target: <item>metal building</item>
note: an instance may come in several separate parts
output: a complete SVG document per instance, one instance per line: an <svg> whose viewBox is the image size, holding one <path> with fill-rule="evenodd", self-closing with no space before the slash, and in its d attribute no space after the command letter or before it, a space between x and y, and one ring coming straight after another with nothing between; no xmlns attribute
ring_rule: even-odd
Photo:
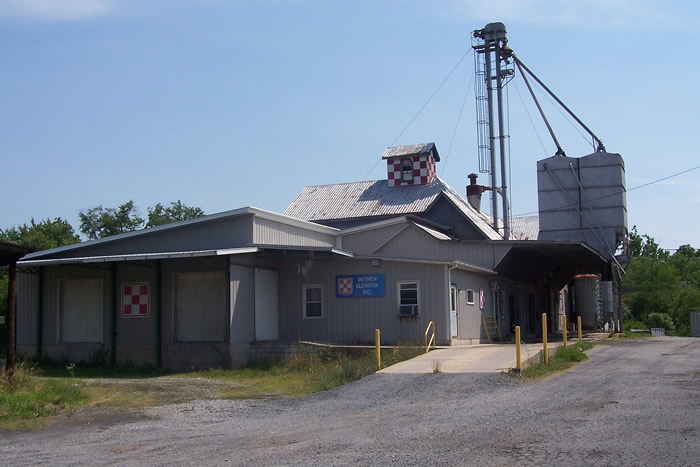
<svg viewBox="0 0 700 467"><path fill-rule="evenodd" d="M556 330L561 289L578 273L599 274L609 265L604 257L581 241L504 240L487 217L435 175L435 163L440 160L434 143L389 148L382 157L387 161L387 180L306 187L282 215L250 207L30 254L19 261L17 348L22 354L74 361L105 361L115 364L153 365L178 369L243 366L259 342L304 340L351 344L372 342L375 328L381 329L383 343L418 341L431 321L435 324L437 343L486 342L483 317L495 318L502 335L509 336L514 325L522 325L524 336L538 333L541 312L551 313L552 330Z"/></svg>

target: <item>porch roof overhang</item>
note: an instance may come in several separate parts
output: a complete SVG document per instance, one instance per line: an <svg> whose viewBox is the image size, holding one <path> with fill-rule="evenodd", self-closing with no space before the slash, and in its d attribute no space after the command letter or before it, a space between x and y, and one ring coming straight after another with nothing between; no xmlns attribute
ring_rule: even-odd
<svg viewBox="0 0 700 467"><path fill-rule="evenodd" d="M285 246L286 247L270 246L252 246L235 248L166 252L94 256L63 258L51 258L43 259L18 261L18 266L25 267L73 264L89 264L115 262L131 262L170 259L215 256L224 256L255 253L266 250L307 250L328 252L344 256L352 256L352 253L338 248L322 247L315 248L309 247Z"/></svg>
<svg viewBox="0 0 700 467"><path fill-rule="evenodd" d="M496 266L495 270L501 277L515 281L528 283L539 282L548 282L559 287L564 285L574 276L578 274L603 274L608 270L609 261L583 242L544 241L525 241L513 243L511 248Z"/></svg>
<svg viewBox="0 0 700 467"><path fill-rule="evenodd" d="M13 244L12 243L0 242L0 266L6 266L16 262L22 257L27 254L33 251L33 249Z"/></svg>

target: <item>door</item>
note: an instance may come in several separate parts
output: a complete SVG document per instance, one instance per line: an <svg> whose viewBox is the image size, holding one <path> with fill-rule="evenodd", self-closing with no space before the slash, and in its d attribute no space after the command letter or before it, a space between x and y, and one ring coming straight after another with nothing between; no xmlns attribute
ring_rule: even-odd
<svg viewBox="0 0 700 467"><path fill-rule="evenodd" d="M458 337L458 329L457 306L457 291L456 287L452 286L450 288L450 317L451 337Z"/></svg>
<svg viewBox="0 0 700 467"><path fill-rule="evenodd" d="M278 292L278 275L277 271L265 269L261 269L255 268L255 336L257 341L279 340Z"/></svg>

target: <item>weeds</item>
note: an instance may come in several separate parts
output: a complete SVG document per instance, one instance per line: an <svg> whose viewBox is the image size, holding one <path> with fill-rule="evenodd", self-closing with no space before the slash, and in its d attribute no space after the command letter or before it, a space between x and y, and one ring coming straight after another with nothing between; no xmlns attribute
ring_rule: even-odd
<svg viewBox="0 0 700 467"><path fill-rule="evenodd" d="M31 420L76 408L86 402L87 398L78 387L65 380L53 380L39 377L39 371L33 363L22 361L17 363L11 382L5 373L0 378L0 429L19 429L34 425Z"/></svg>
<svg viewBox="0 0 700 467"><path fill-rule="evenodd" d="M550 357L547 364L541 363L528 367L522 371L522 376L526 378L535 379L544 378L572 367L574 363L587 360L588 358L584 352L591 349L594 345L590 342L583 342L571 345L566 349L560 347L552 357Z"/></svg>

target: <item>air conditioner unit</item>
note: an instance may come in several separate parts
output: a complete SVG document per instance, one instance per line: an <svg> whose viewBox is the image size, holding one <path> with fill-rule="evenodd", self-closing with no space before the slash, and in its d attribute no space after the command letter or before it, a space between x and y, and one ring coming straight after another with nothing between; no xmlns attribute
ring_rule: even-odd
<svg viewBox="0 0 700 467"><path fill-rule="evenodd" d="M400 317L401 316L414 316L418 314L418 306L417 304L415 305L400 305L399 310Z"/></svg>

